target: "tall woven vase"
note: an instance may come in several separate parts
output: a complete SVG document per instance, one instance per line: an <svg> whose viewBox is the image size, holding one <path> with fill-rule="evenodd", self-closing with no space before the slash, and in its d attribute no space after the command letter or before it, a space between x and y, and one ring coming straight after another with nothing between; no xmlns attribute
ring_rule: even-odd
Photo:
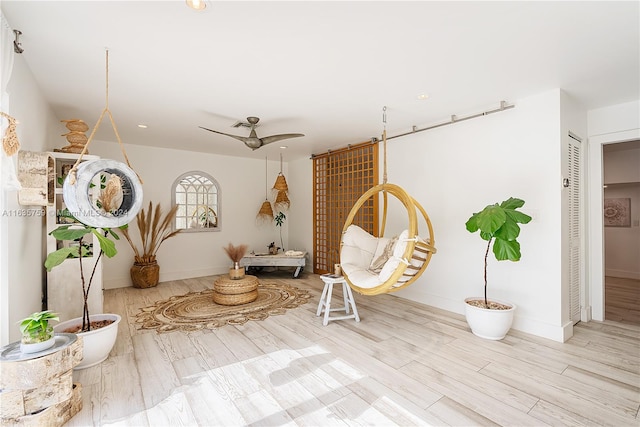
<svg viewBox="0 0 640 427"><path fill-rule="evenodd" d="M157 286L159 282L159 272L160 268L157 261L146 263L142 263L134 262L134 263L130 270L131 279L134 287L139 288L148 288Z"/></svg>

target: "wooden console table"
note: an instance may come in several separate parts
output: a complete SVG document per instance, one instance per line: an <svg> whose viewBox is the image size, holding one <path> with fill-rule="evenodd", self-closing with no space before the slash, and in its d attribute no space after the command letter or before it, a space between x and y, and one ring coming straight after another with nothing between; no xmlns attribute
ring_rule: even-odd
<svg viewBox="0 0 640 427"><path fill-rule="evenodd" d="M305 265L307 252L305 252L299 256L288 256L284 254L278 254L274 255L266 254L253 254L247 255L240 260L240 265L246 267L248 273L255 269L259 270L264 267L278 267L282 266L289 267L296 267L296 268L293 274L293 278L298 278Z"/></svg>

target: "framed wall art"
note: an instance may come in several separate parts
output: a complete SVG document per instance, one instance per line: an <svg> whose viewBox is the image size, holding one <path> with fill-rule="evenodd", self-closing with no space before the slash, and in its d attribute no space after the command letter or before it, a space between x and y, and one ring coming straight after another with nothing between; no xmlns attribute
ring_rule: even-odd
<svg viewBox="0 0 640 427"><path fill-rule="evenodd" d="M631 227L631 215L630 211L631 205L631 198L606 198L604 201L604 225L612 227Z"/></svg>

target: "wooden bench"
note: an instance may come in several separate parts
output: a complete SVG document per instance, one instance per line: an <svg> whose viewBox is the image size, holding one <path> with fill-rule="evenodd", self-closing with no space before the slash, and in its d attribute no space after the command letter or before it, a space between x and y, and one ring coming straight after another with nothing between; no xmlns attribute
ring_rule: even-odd
<svg viewBox="0 0 640 427"><path fill-rule="evenodd" d="M264 267L296 267L292 278L298 278L305 265L307 252L305 252L299 256L288 256L284 254L278 254L274 255L268 254L256 254L256 253L247 255L240 260L240 265L247 268L247 273L254 271L259 271Z"/></svg>

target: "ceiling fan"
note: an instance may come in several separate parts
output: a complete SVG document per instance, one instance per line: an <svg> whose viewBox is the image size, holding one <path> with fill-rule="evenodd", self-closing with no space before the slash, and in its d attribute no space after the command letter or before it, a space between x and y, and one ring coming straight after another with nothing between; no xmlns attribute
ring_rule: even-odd
<svg viewBox="0 0 640 427"><path fill-rule="evenodd" d="M258 138L256 133L255 128L260 119L257 117L247 117L247 121L251 129L250 134L248 137L233 135L210 129L200 126L200 128L216 133L234 138L245 143L245 145L253 150L255 150L267 144L286 139L305 136L304 134L298 133L291 133L274 135L261 138Z"/></svg>

